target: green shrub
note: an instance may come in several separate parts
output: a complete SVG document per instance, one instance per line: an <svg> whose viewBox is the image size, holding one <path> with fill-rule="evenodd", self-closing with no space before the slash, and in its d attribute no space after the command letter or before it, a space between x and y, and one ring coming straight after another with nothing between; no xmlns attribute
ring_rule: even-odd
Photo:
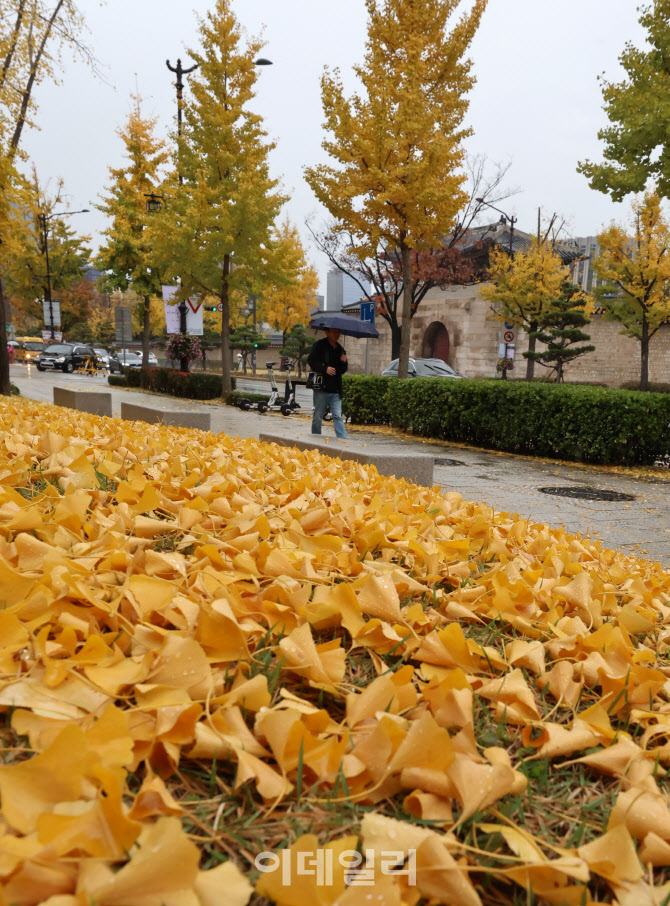
<svg viewBox="0 0 670 906"><path fill-rule="evenodd" d="M639 386L639 381L633 381L631 382L627 382L622 385L621 389L642 392L665 393L670 393L670 383L649 383L648 391L640 391Z"/></svg>
<svg viewBox="0 0 670 906"><path fill-rule="evenodd" d="M20 390L16 385L12 384L10 384L10 391L12 396L15 395L19 396L21 395Z"/></svg>
<svg viewBox="0 0 670 906"><path fill-rule="evenodd" d="M398 380L390 377L354 375L343 375L343 416L350 420L352 424L369 424L380 425L389 424L389 413L386 401L386 393L391 383Z"/></svg>
<svg viewBox="0 0 670 906"><path fill-rule="evenodd" d="M345 381L345 399L354 422L360 424L387 423L418 435L509 452L593 463L633 465L648 464L670 452L670 396L593 387L486 380L420 378L403 380L356 376Z"/></svg>
<svg viewBox="0 0 670 906"><path fill-rule="evenodd" d="M175 397L204 400L220 397L222 390L222 379L220 375L216 375L204 373L187 373L165 368L153 367L147 372L146 379L140 369L127 369L122 377L109 376L108 380L111 386L122 386L147 389L152 392L163 393ZM234 390L236 384L235 378L232 378L232 385Z"/></svg>
<svg viewBox="0 0 670 906"><path fill-rule="evenodd" d="M248 400L253 404L262 401L269 402L270 396L266 394L261 394L242 391L235 391L229 395L229 405L236 405L239 400L243 398Z"/></svg>

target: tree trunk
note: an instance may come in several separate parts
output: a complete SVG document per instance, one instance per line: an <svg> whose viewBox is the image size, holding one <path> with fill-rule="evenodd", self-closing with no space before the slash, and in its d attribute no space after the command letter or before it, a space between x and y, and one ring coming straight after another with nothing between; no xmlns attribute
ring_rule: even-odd
<svg viewBox="0 0 670 906"><path fill-rule="evenodd" d="M142 340L142 351L141 386L145 389L149 384L149 379L148 375L149 369L149 344L150 322L150 296L145 295L143 302L143 317Z"/></svg>
<svg viewBox="0 0 670 906"><path fill-rule="evenodd" d="M398 377L407 379L410 348L411 315L412 297L412 279L411 250L403 241L401 245L401 252L403 271L403 298L401 324L401 338L399 354Z"/></svg>
<svg viewBox="0 0 670 906"><path fill-rule="evenodd" d="M5 307L4 292L2 280L0 277L0 395L11 396L11 388L9 372L9 356L5 323L6 325L7 315Z"/></svg>
<svg viewBox="0 0 670 906"><path fill-rule="evenodd" d="M401 337L401 331L400 326L394 323L390 324L392 349L391 354L391 360L399 359L400 355Z"/></svg>
<svg viewBox="0 0 670 906"><path fill-rule="evenodd" d="M222 402L227 403L232 389L231 364L229 298L228 276L230 272L230 255L225 254L222 269L222 279L220 299L222 309L221 332L222 370Z"/></svg>
<svg viewBox="0 0 670 906"><path fill-rule="evenodd" d="M22 100L19 114L10 144L10 156L13 158L17 150L25 123L31 96L40 63L53 27L65 0L59 0L46 23L46 28L30 70L30 74L25 88L22 93Z"/></svg>
<svg viewBox="0 0 670 906"><path fill-rule="evenodd" d="M649 388L649 380L648 376L649 366L649 328L646 314L643 314L642 325L641 348L641 367L640 390L647 391Z"/></svg>
<svg viewBox="0 0 670 906"><path fill-rule="evenodd" d="M537 339L534 334L538 329L538 325L536 321L531 321L529 325L529 338L528 353L535 353ZM534 374L535 360L531 357L527 357L527 363L526 376L525 380L530 382L534 379Z"/></svg>

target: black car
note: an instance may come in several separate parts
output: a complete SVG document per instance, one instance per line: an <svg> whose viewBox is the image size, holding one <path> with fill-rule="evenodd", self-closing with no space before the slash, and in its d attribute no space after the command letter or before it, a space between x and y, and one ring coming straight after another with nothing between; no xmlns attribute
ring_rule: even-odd
<svg viewBox="0 0 670 906"><path fill-rule="evenodd" d="M48 346L38 357L36 362L38 371L44 371L48 369L61 370L65 373L70 373L79 367L89 358L95 360L96 356L92 347L86 345L74 343L58 343Z"/></svg>

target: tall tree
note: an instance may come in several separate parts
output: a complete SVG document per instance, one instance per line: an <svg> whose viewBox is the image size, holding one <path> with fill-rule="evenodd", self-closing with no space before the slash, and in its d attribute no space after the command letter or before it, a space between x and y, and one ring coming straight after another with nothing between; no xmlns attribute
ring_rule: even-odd
<svg viewBox="0 0 670 906"><path fill-rule="evenodd" d="M188 51L198 68L189 82L193 98L185 104L183 129L178 146L176 171L183 176L184 185L180 187L176 173L165 187L167 217L163 218L163 252L171 274L182 282L176 297L181 300L191 295L216 296L221 304L222 394L225 400L232 389L230 340L231 296L235 291L252 296L262 296L263 279L269 279L275 265L273 227L285 198L278 190L278 181L270 177L268 155L274 144L269 142L260 117L249 110L257 77L255 61L263 44L254 38L243 44L241 30L233 13L230 0L216 0L214 7L199 23L200 49Z"/></svg>
<svg viewBox="0 0 670 906"><path fill-rule="evenodd" d="M142 114L140 97L136 96L125 126L117 131L124 144L126 163L120 168L110 168L110 184L108 193L99 207L112 221L103 234L105 240L99 251L96 264L105 274L100 286L107 292L132 290L140 300L138 312L141 322L143 356L142 367L145 381L148 368L152 297L161 296L161 275L152 232L154 225L151 219L161 215L148 213L146 207L147 195L155 193L162 176L161 171L169 157L165 142L155 136L156 120Z"/></svg>
<svg viewBox="0 0 670 906"><path fill-rule="evenodd" d="M0 394L10 394L9 369L5 325L8 314L5 298L6 263L12 258L12 247L17 241L13 231L23 229L19 219L12 215L23 206L21 198L21 181L17 168L21 158L20 144L26 124L33 125L32 117L35 112L34 91L43 79L56 78L61 49L68 46L94 66L96 61L82 41L83 19L73 0L57 0L51 7L41 0L0 0Z"/></svg>
<svg viewBox="0 0 670 906"><path fill-rule="evenodd" d="M555 375L556 383L563 382L565 365L579 357L594 350L595 346L588 343L590 336L581 329L591 322L585 311L588 298L579 287L565 280L559 297L553 301L550 310L543 319L543 328L535 332L535 339L545 345L544 350L524 352L525 358L531 358L540 365L553 369L549 376Z"/></svg>
<svg viewBox="0 0 670 906"><path fill-rule="evenodd" d="M641 346L641 365L640 390L648 390L649 345L652 338L662 325L670 323L670 226L661 209L661 198L655 193L645 193L643 199L633 202L631 223L626 227L613 223L597 237L601 248L601 254L594 263L594 271L602 284L595 292L608 319L622 323L622 333L639 340Z"/></svg>
<svg viewBox="0 0 670 906"><path fill-rule="evenodd" d="M649 179L654 181L658 192L664 198L670 198L670 97L668 90L670 75L670 0L655 0L651 6L642 7L639 21L646 31L647 48L639 49L629 42L618 59L627 76L620 82L601 81L605 111L611 124L598 132L598 137L605 142L604 163L581 162L577 170L586 176L592 188L610 195L616 201L621 201L628 194L643 191Z"/></svg>
<svg viewBox="0 0 670 906"><path fill-rule="evenodd" d="M326 72L322 79L322 98L329 138L322 144L337 166L320 165L306 170L306 177L316 196L335 218L335 229L352 233L358 240L358 257L373 257L381 244L400 253L403 273L403 296L399 376L406 377L408 371L412 293L412 249L435 249L452 229L464 201L463 140L471 131L462 125L468 106L466 95L474 83L470 61L463 58L475 35L487 0L475 0L449 32L450 19L460 5L459 0L367 0L368 32L364 65L354 68L363 88L348 101L338 74Z"/></svg>
<svg viewBox="0 0 670 906"><path fill-rule="evenodd" d="M466 157L466 168L469 178L468 197L458 214L457 221L450 233L442 238L439 247L423 250L411 250L412 278L410 318L414 317L430 289L469 283L476 279L472 257L473 247L466 250L465 241L469 231L488 203L496 205L515 191L501 192L501 186L510 165L495 164L491 167L485 155L477 154ZM385 320L391 329L392 359L399 358L401 339L401 313L404 293L403 264L400 252L382 239L373 256L368 256L362 248L359 253L357 237L350 232L336 231L331 228L315 230L308 221L308 227L318 248L326 255L331 264L357 282L363 297L376 302L376 314Z"/></svg>
<svg viewBox="0 0 670 906"><path fill-rule="evenodd" d="M296 324L308 324L311 310L315 307L319 281L316 269L307 262L304 249L297 228L286 221L278 228L275 252L279 260L276 270L280 276L266 288L258 307L260 317L276 329L284 333Z"/></svg>
<svg viewBox="0 0 670 906"><path fill-rule="evenodd" d="M568 275L568 271L549 241L534 238L526 250L518 252L512 257L505 248L493 247L489 261L489 282L481 286L480 295L490 303L499 320L512 322L523 327L529 335L529 351L532 355L527 358L526 380L532 381L534 373L534 354L538 330L544 329L548 315L552 313L554 300L560 296L561 287Z"/></svg>
<svg viewBox="0 0 670 906"><path fill-rule="evenodd" d="M54 209L62 202L63 186L59 183L55 195L49 196L39 182L35 170L21 196L22 209L15 216L21 221L14 226L15 235L21 236L14 253L4 269L4 281L14 303L27 315L43 321L42 300L50 296L61 304L61 319L63 330L73 324L78 316L85 316L89 304L83 300L82 291L86 296L86 287L71 295L68 291L82 280L88 266L91 253L86 244L91 237L76 235L69 220L56 214Z"/></svg>

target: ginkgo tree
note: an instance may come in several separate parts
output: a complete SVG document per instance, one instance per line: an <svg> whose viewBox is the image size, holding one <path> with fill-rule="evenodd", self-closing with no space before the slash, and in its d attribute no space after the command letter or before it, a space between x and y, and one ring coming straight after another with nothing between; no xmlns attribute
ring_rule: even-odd
<svg viewBox="0 0 670 906"><path fill-rule="evenodd" d="M49 6L41 0L0 0L0 395L10 395L9 368L5 324L8 319L6 295L7 269L15 254L22 247L25 222L18 214L27 206L23 194L25 186L20 169L22 160L21 141L26 125L35 126L35 89L46 79L56 79L61 49L68 47L86 61L95 65L95 60L81 38L84 20L74 0L58 0Z"/></svg>
<svg viewBox="0 0 670 906"><path fill-rule="evenodd" d="M69 292L84 280L84 273L88 266L91 252L86 244L90 237L77 235L70 220L57 214L64 196L64 186L60 181L52 194L40 182L34 169L30 180L24 180L21 195L21 208L15 212L13 230L15 239L13 254L6 260L3 276L5 287L14 305L20 307L24 314L42 321L43 315L42 300L49 298L49 292L61 305L61 321L64 331L79 318L86 316L92 291L90 286L82 285L72 293ZM48 228L45 232L43 217L47 219ZM47 252L50 265L47 269Z"/></svg>
<svg viewBox="0 0 670 906"><path fill-rule="evenodd" d="M607 319L621 322L623 333L640 341L641 356L640 389L645 391L649 385L649 348L651 339L664 324L670 323L670 224L663 212L659 195L651 191L633 203L630 223L626 226L613 223L597 236L601 251L593 266L598 279L603 282L595 292Z"/></svg>
<svg viewBox="0 0 670 906"><path fill-rule="evenodd" d="M538 330L544 327L547 316L553 311L554 301L560 296L561 288L568 275L568 270L548 240L534 237L527 248L510 255L507 250L497 246L492 248L489 259L489 282L481 285L480 296L490 303L498 319L522 326L529 335L529 346L527 359L526 380L533 381L535 360L534 355Z"/></svg>
<svg viewBox="0 0 670 906"><path fill-rule="evenodd" d="M107 291L133 291L139 299L138 314L141 322L143 354L143 369L148 369L149 341L151 326L151 300L161 294L161 273L153 239L153 219L158 215L147 212L146 203L148 194L154 193L161 180L161 170L169 158L165 142L155 135L156 120L143 114L140 97L135 96L126 124L118 132L124 144L125 164L119 168L110 168L110 187L99 208L112 220L103 233L104 240L95 263L105 274L100 285Z"/></svg>
<svg viewBox="0 0 670 906"><path fill-rule="evenodd" d="M456 215L466 201L463 140L472 132L463 123L468 107L467 93L474 84L471 61L465 58L486 7L486 0L474 0L449 30L461 3L457 0L367 0L368 30L364 63L354 68L362 90L348 99L338 72L325 72L321 86L327 136L323 146L335 165L322 164L306 170L306 179L319 200L335 218L335 231L348 231L356 237L359 258L373 257L382 243L399 251L403 273L403 294L399 376L406 377L408 370L412 292L412 250L436 248L454 226Z"/></svg>
<svg viewBox="0 0 670 906"><path fill-rule="evenodd" d="M265 290L259 305L259 316L277 330L285 333L296 324L308 324L311 310L316 306L316 298L319 282L316 269L307 262L303 245L296 227L286 221L278 228L275 254L278 259L275 280Z"/></svg>
<svg viewBox="0 0 670 906"><path fill-rule="evenodd" d="M245 42L229 0L217 0L199 24L200 47L188 52L198 67L189 84L193 96L184 103L184 124L178 140L175 171L163 187L166 216L161 219L161 245L168 274L181 280L176 298L181 300L191 296L216 297L221 307L222 395L225 400L232 389L230 335L231 299L236 293L260 297L262 288L270 280L275 263L273 234L275 221L286 198L278 191L278 181L270 176L268 156L274 145L268 139L260 117L249 109L257 76L256 61L263 44L254 38ZM184 178L181 186L177 174Z"/></svg>

